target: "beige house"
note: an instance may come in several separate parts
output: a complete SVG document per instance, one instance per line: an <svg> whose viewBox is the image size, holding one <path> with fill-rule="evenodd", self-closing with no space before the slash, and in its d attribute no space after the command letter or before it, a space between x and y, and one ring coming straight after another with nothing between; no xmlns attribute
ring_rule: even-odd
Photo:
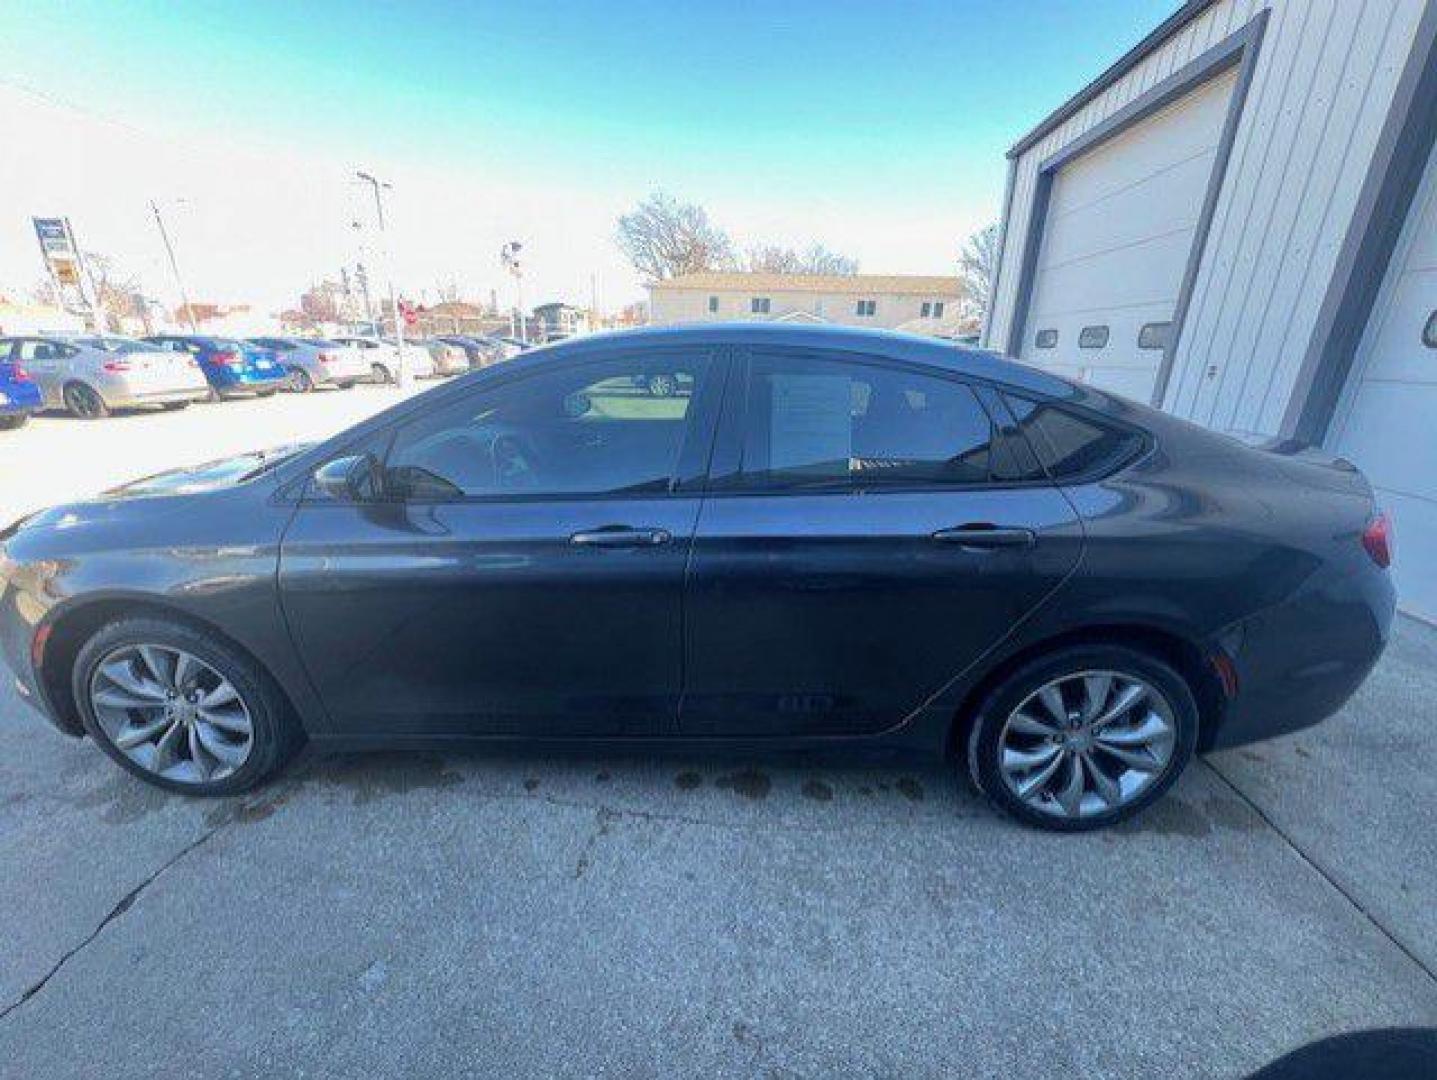
<svg viewBox="0 0 1437 1080"><path fill-rule="evenodd" d="M885 329L902 328L912 332L943 333L952 326L964 294L958 277L906 275L798 275L740 272L705 272L649 284L651 322L657 325L683 323L742 320L828 323Z"/></svg>

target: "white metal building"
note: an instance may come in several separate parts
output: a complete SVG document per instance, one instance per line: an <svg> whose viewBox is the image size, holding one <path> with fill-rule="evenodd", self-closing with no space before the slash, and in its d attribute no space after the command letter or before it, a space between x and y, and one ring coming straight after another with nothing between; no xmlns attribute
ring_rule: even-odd
<svg viewBox="0 0 1437 1080"><path fill-rule="evenodd" d="M983 341L1027 360L1223 430L1319 442L1362 466L1396 523L1399 602L1407 611L1437 619L1437 94L1437 0L1189 0L1143 41L1012 147L997 274Z"/></svg>

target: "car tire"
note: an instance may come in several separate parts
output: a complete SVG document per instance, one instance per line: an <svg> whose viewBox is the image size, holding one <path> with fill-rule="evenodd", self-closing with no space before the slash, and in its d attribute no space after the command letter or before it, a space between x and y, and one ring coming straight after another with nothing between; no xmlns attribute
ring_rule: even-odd
<svg viewBox="0 0 1437 1080"><path fill-rule="evenodd" d="M162 409L165 411L178 411L186 409L190 406L191 401L162 402Z"/></svg>
<svg viewBox="0 0 1437 1080"><path fill-rule="evenodd" d="M279 393L278 389L266 389L257 391L257 396L260 398L270 398L275 396Z"/></svg>
<svg viewBox="0 0 1437 1080"><path fill-rule="evenodd" d="M304 394L312 392L314 388L314 382L304 369L296 367L289 369L286 388L289 392Z"/></svg>
<svg viewBox="0 0 1437 1080"><path fill-rule="evenodd" d="M179 622L147 616L119 620L104 627L82 645L72 670L72 691L86 732L119 765L154 786L190 795L216 797L235 795L255 787L274 774L304 742L303 733L277 684L255 660L214 633ZM164 677L153 676L154 666L141 657L147 651L162 668L168 663L163 657L187 656L196 687L193 695L214 694L226 683L235 696L206 712L201 701L180 703L185 694L168 690L158 699L151 692L166 685ZM157 725L165 725L158 736L123 749L120 744ZM123 676L118 682L101 673L102 666ZM117 703L143 701L142 706L129 710ZM132 685L144 690L144 698L124 687ZM168 749L157 746L168 738ZM154 744L154 755L143 752Z"/></svg>
<svg viewBox="0 0 1437 1080"><path fill-rule="evenodd" d="M24 426L27 422L29 418L29 414L25 413L17 413L0 416L0 430L15 430Z"/></svg>
<svg viewBox="0 0 1437 1080"><path fill-rule="evenodd" d="M1191 688L1179 673L1155 655L1123 645L1068 646L1019 666L986 694L968 730L966 753L969 778L996 807L1025 824L1063 832L1095 830L1135 817L1164 794L1191 760L1198 736L1199 713Z"/></svg>
<svg viewBox="0 0 1437 1080"><path fill-rule="evenodd" d="M371 378L376 384L383 385L388 385L395 382L394 376L384 364L380 363L373 363L371 367Z"/></svg>
<svg viewBox="0 0 1437 1080"><path fill-rule="evenodd" d="M75 418L87 420L94 420L106 417L110 414L109 408L100 394L87 384L80 382L73 382L65 385L62 391L62 399L67 411Z"/></svg>
<svg viewBox="0 0 1437 1080"><path fill-rule="evenodd" d="M337 382L336 385L340 390L348 390L353 389L356 384L354 381L346 381L342 382Z"/></svg>

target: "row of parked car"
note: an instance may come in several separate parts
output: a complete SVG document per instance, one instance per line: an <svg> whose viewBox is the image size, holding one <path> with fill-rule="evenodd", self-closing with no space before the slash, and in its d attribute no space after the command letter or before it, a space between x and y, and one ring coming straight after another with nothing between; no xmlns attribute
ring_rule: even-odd
<svg viewBox="0 0 1437 1080"><path fill-rule="evenodd" d="M347 389L361 382L395 383L402 372L416 378L441 378L500 362L526 347L523 343L504 338L451 335L403 343L381 336L347 335L331 339L280 336L239 339L189 334L161 334L138 338L109 335L47 335L0 337L0 429L18 428L36 411L59 408L77 417L91 419L106 416L114 409L148 405L179 410L196 401L243 396L270 396L282 390L304 394L324 385Z"/></svg>

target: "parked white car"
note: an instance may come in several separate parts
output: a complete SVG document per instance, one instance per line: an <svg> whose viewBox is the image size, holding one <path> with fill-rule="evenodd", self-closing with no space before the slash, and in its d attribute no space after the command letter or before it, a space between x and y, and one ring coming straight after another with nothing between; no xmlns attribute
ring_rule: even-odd
<svg viewBox="0 0 1437 1080"><path fill-rule="evenodd" d="M406 340L401 351L393 339L362 335L346 335L333 338L336 342L357 349L364 357L369 369L369 382L392 383L397 382L399 358L402 354L407 373L412 377L429 377L435 374L435 366L429 351L421 345Z"/></svg>
<svg viewBox="0 0 1437 1080"><path fill-rule="evenodd" d="M0 357L20 363L40 388L45 408L62 408L78 418L92 419L106 416L112 409L155 404L174 410L209 397L209 385L200 367L190 356L166 351L142 341L111 335L84 336L31 336L0 338Z"/></svg>

